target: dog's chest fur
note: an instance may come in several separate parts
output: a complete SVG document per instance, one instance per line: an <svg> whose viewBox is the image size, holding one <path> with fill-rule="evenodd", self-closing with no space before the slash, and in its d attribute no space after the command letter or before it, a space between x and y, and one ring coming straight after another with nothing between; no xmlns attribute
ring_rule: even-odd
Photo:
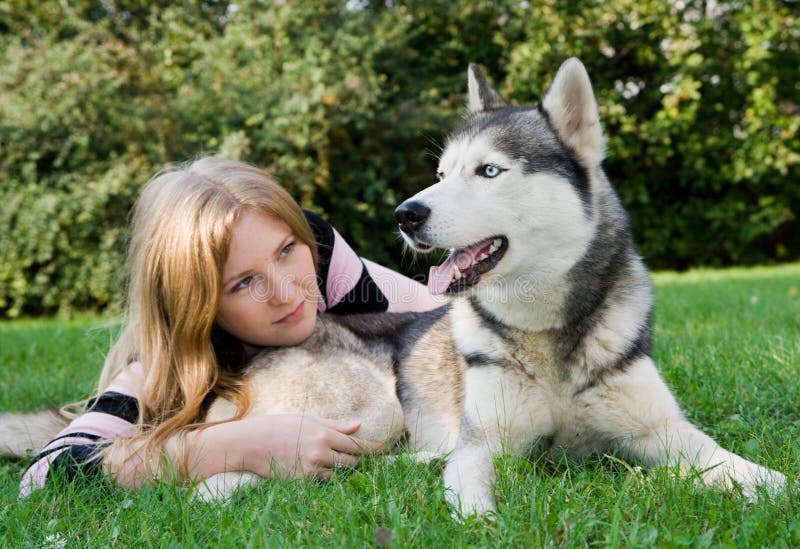
<svg viewBox="0 0 800 549"><path fill-rule="evenodd" d="M484 318L471 302L464 300L455 303L451 314L453 340L458 351L465 359L470 369L485 369L486 375L493 371L510 379L503 392L503 408L508 418L530 418L525 423L526 433L514 433L515 439L526 438L535 446L544 447L554 446L566 448L572 455L581 456L596 451L605 444L600 435L587 429L587 401L592 398L590 391L582 391L591 375L585 354L575 354L568 358L561 358L561 335L557 329L531 332L508 327ZM490 408L497 403L486 403Z"/></svg>
<svg viewBox="0 0 800 549"><path fill-rule="evenodd" d="M454 303L451 315L453 340L458 351L465 359L470 367L497 365L522 373L533 383L556 393L569 390L574 383L570 372L575 366L559 359L557 331L553 330L530 332L508 327L484 317L481 311L468 301L461 300Z"/></svg>

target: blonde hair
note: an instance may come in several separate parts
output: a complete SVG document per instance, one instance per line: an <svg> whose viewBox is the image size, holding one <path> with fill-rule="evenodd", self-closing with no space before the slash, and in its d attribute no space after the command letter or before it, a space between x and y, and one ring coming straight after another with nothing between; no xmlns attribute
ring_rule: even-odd
<svg viewBox="0 0 800 549"><path fill-rule="evenodd" d="M232 227L243 212L257 210L284 221L300 241L308 245L316 266L316 246L311 229L299 205L277 182L261 170L248 164L212 156L203 158L158 175L144 186L132 212L127 263L127 296L122 331L106 358L98 389L100 394L124 367L134 361L142 362L145 378L140 408L142 434L134 439L115 441L111 447L129 444L134 440L143 441L146 463L160 464L163 444L172 434L186 433L197 426L211 396L221 396L233 402L242 415L249 406L249 396L236 370L242 354L225 347L238 344L232 336L225 336L214 326L222 289L222 271L230 246ZM180 477L186 474L186 461L174 464Z"/></svg>

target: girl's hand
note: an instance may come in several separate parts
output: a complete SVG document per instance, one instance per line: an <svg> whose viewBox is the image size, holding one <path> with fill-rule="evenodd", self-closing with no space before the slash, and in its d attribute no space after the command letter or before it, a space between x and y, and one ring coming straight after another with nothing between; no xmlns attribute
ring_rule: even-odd
<svg viewBox="0 0 800 549"><path fill-rule="evenodd" d="M220 472L246 470L262 477L277 477L286 478L306 476L327 479L336 467L355 467L363 454L383 450L384 446L382 442L365 440L352 436L360 427L360 423L353 421L339 421L295 414L282 414L250 417L217 425L191 433L187 438L187 448L190 474L206 478Z"/></svg>

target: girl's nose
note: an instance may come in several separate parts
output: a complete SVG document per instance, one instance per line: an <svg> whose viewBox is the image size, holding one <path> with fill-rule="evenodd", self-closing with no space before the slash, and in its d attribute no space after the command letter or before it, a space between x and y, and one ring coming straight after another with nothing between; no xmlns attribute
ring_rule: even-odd
<svg viewBox="0 0 800 549"><path fill-rule="evenodd" d="M273 286L272 298L269 304L277 306L294 303L297 299L298 293L299 293L297 283L293 274L280 277L274 281Z"/></svg>

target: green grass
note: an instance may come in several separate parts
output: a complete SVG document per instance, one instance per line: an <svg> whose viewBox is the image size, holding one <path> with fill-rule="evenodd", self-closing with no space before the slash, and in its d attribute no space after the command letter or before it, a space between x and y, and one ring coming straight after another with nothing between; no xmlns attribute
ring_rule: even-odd
<svg viewBox="0 0 800 549"><path fill-rule="evenodd" d="M463 524L451 522L440 482L441 465L417 465L403 458L391 463L378 459L368 460L360 470L341 474L328 483L267 481L224 506L192 504L184 491L166 484L134 493L106 483L51 486L20 502L15 493L24 462L0 459L0 532L3 547L90 547L123 546L188 547L374 546L388 534L394 547L592 546L659 547L800 547L800 490L793 480L787 493L776 500L750 504L733 495L701 486L666 469L644 472L608 457L598 456L582 463L543 457L530 460L499 457L496 493L500 512L496 521L470 520ZM796 478L800 464L800 264L771 268L696 271L684 274L661 273L654 276L657 296L654 320L656 360L688 416L730 450ZM0 323L1 410L28 410L45 405L55 405L84 396L92 389L111 333L108 328L88 331L102 320L84 317L77 320L29 320Z"/></svg>

